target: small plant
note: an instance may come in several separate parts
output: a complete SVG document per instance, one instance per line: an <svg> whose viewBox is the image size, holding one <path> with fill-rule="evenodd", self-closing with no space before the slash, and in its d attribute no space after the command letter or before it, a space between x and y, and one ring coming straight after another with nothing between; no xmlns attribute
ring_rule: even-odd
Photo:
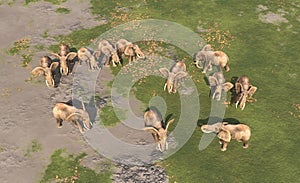
<svg viewBox="0 0 300 183"><path fill-rule="evenodd" d="M22 66L24 67L28 66L28 65L32 60L32 56L34 55L30 54L23 54L21 55L22 61Z"/></svg>
<svg viewBox="0 0 300 183"><path fill-rule="evenodd" d="M58 5L67 1L68 0L44 0L53 4L54 4Z"/></svg>
<svg viewBox="0 0 300 183"><path fill-rule="evenodd" d="M26 157L30 157L31 155L31 153L36 152L38 152L42 150L42 145L36 140L32 140L31 144L29 146L26 150L26 152L24 156Z"/></svg>
<svg viewBox="0 0 300 183"><path fill-rule="evenodd" d="M37 2L41 0L25 0L25 5L27 5L32 2Z"/></svg>
<svg viewBox="0 0 300 183"><path fill-rule="evenodd" d="M66 14L70 13L70 9L66 8L58 8L54 11L58 13Z"/></svg>
<svg viewBox="0 0 300 183"><path fill-rule="evenodd" d="M24 38L20 40L13 43L13 47L8 50L7 49L7 54L12 55L16 55L21 53L21 51L23 51L29 48L30 46L30 40L26 38Z"/></svg>

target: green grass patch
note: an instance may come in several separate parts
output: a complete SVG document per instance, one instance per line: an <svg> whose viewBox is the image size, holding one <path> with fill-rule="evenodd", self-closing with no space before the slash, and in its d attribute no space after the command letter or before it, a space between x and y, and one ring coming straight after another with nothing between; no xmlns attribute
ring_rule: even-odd
<svg viewBox="0 0 300 183"><path fill-rule="evenodd" d="M38 152L42 150L42 145L36 140L32 140L30 145L27 147L26 152L24 156L26 157L30 157L32 153Z"/></svg>
<svg viewBox="0 0 300 183"><path fill-rule="evenodd" d="M113 126L121 122L121 121L126 119L126 111L123 110L125 109L115 108L110 104L108 104L108 105L100 109L100 118L103 125L108 126Z"/></svg>
<svg viewBox="0 0 300 183"><path fill-rule="evenodd" d="M58 8L54 11L58 13L66 14L70 13L71 10L67 8Z"/></svg>
<svg viewBox="0 0 300 183"><path fill-rule="evenodd" d="M43 1L49 2L53 4L58 5L63 3L67 1L68 0L45 0Z"/></svg>
<svg viewBox="0 0 300 183"><path fill-rule="evenodd" d="M111 174L110 170L105 170L104 172L98 173L88 168L81 165L80 162L87 154L85 153L81 153L78 155L68 154L65 150L61 149L59 149L54 152L51 156L51 162L47 167L47 168L44 173L43 177L40 182L43 183L56 181L54 182L80 182L103 183L107 183L111 182Z"/></svg>
<svg viewBox="0 0 300 183"><path fill-rule="evenodd" d="M254 96L258 101L254 103L247 103L244 112L231 105L226 109L225 120L235 120L248 125L252 128L252 135L248 150L243 149L242 144L235 141L230 143L226 152L221 152L217 138L203 151L199 151L198 147L202 132L197 128L189 140L180 151L170 157L162 163L166 169L171 182L297 182L300 178L299 173L297 172L300 161L296 152L300 152L299 139L300 122L298 108L300 97L297 93L300 87L299 81L300 77L299 73L300 67L299 62L299 32L300 28L299 19L299 1L286 0L282 1L263 1L257 0L244 2L237 0L228 1L224 0L206 1L200 1L196 0L184 1L175 0L171 1L124 1L120 2L104 0L91 0L93 13L108 18L108 24L86 30L76 31L68 36L57 37L58 41L67 43L76 48L88 45L94 39L112 27L134 19L149 18L154 18L173 21L185 26L196 32L216 49L220 49L228 54L230 58L229 65L231 69L228 73L223 73L228 82L233 77L238 77L245 74L249 76L253 85L259 87ZM178 94L171 95L163 91L164 79L160 77L150 76L143 79L134 85L136 97L146 105L153 96L160 96L165 100L167 107L167 114L173 113L176 122L169 127L171 131L180 117L181 106ZM199 120L205 122L210 114L211 102L209 95L209 89L200 70L193 65L192 57L176 48L175 54L178 59L186 58L187 69L198 89L200 104L200 113ZM258 5L263 5L269 8L261 13L271 11L275 13L284 12L284 16L289 22L278 25L263 23L259 19ZM117 121L108 118L115 118L112 107L108 107L106 113L102 113L101 119L105 118L109 121ZM151 50L151 45L140 43L142 49ZM114 75L118 74L120 68L112 68ZM199 31L199 27L203 28L204 32ZM169 45L158 45L165 48ZM54 46L56 51L58 45Z"/></svg>
<svg viewBox="0 0 300 183"><path fill-rule="evenodd" d="M25 0L25 5L28 5L30 3L34 3L42 0Z"/></svg>

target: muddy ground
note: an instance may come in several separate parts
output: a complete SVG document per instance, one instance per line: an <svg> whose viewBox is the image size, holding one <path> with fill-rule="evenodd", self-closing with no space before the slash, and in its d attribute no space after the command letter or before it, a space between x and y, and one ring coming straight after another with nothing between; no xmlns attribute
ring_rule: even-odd
<svg viewBox="0 0 300 183"><path fill-rule="evenodd" d="M98 165L104 158L91 148L77 129L71 124L65 123L61 129L57 129L54 118L52 116L52 108L56 102L65 102L72 99L71 92L72 76L63 77L61 84L58 88L47 88L44 83L26 82L25 80L30 77L30 70L37 65L41 56L50 54L47 50L35 51L31 62L27 68L20 65L20 57L7 55L4 51L13 46L13 42L25 38L30 39L32 45L45 45L46 47L56 43L54 36L68 34L75 30L93 27L105 23L105 20L92 16L89 10L90 6L89 1L74 0L70 0L62 4L72 11L68 14L59 14L54 11L59 6L46 2L31 3L24 7L24 1L19 1L10 6L6 3L0 5L0 46L1 52L0 60L1 64L0 71L0 90L1 94L0 99L0 129L2 133L0 135L0 183L22 182L26 182L30 183L39 181L49 162L49 158L56 149L65 148L68 152L77 154L84 151L89 154L83 162L87 166L97 170L102 169ZM148 169L144 167L125 167L119 163L115 171L114 178L114 182L119 182L127 180L137 181L132 175L134 171L145 172L150 172L148 177L142 178L150 180L150 175L155 173L161 177L161 182L166 182L167 180L165 173L161 168L151 167ZM124 129L121 124L111 129L112 133L118 134L118 138L135 143L141 138L148 143L153 141L151 136L141 131L134 138L130 137L132 133L137 133L136 130ZM109 96L109 90L105 84L113 78L109 68L104 68L99 77L101 81L98 86L98 92L100 96ZM31 144L35 140L41 144L41 150L37 152L33 152L28 156L26 153ZM133 99L133 106L138 106L139 102ZM142 116L142 112L137 111L136 114ZM49 36L43 36L46 31ZM127 169L130 173L126 173L125 169Z"/></svg>

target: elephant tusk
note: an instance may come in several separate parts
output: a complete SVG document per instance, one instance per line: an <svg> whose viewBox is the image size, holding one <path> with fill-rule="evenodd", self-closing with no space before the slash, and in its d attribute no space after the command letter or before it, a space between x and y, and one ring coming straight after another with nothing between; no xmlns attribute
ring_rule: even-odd
<svg viewBox="0 0 300 183"><path fill-rule="evenodd" d="M66 74L65 74L66 76L69 72L68 66L66 69Z"/></svg>
<svg viewBox="0 0 300 183"><path fill-rule="evenodd" d="M62 67L61 69L60 67L60 73L63 74L64 74L63 71Z"/></svg>
<svg viewBox="0 0 300 183"><path fill-rule="evenodd" d="M215 91L212 97L214 100L215 98Z"/></svg>
<svg viewBox="0 0 300 183"><path fill-rule="evenodd" d="M92 122L90 122L90 125L93 126Z"/></svg>
<svg viewBox="0 0 300 183"><path fill-rule="evenodd" d="M242 110L244 110L245 106L245 102L242 107Z"/></svg>
<svg viewBox="0 0 300 183"><path fill-rule="evenodd" d="M49 85L47 80L45 80L47 88L48 86L49 88Z"/></svg>
<svg viewBox="0 0 300 183"><path fill-rule="evenodd" d="M171 85L171 87L169 91L169 93L171 93L173 89L173 85Z"/></svg>
<svg viewBox="0 0 300 183"><path fill-rule="evenodd" d="M160 152L163 152L161 148L160 144L158 144L158 148Z"/></svg>
<svg viewBox="0 0 300 183"><path fill-rule="evenodd" d="M164 92L166 89L167 83L165 83L164 88Z"/></svg>
<svg viewBox="0 0 300 183"><path fill-rule="evenodd" d="M168 150L168 142L166 142L166 150Z"/></svg>
<svg viewBox="0 0 300 183"><path fill-rule="evenodd" d="M55 84L54 79L52 79L52 86L56 85Z"/></svg>
<svg viewBox="0 0 300 183"><path fill-rule="evenodd" d="M195 64L197 68L201 69L203 67L199 66L199 61L195 61L197 62Z"/></svg>
<svg viewBox="0 0 300 183"><path fill-rule="evenodd" d="M238 105L238 101L236 104L236 109Z"/></svg>
<svg viewBox="0 0 300 183"><path fill-rule="evenodd" d="M84 122L83 125L86 129L89 129Z"/></svg>

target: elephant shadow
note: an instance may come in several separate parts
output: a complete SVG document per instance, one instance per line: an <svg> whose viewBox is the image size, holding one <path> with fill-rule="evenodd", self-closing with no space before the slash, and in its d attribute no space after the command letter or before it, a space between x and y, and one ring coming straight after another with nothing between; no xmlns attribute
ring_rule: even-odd
<svg viewBox="0 0 300 183"><path fill-rule="evenodd" d="M230 81L233 85L233 86L230 90L231 95L230 98L230 104L232 104L236 102L237 92L236 94L235 85L238 78L237 76L233 76Z"/></svg>
<svg viewBox="0 0 300 183"><path fill-rule="evenodd" d="M238 119L232 118L224 118L224 119L217 117L211 116L211 117L203 119L199 119L197 122L197 126L200 127L203 125L209 124L208 123L209 120L210 122L210 124L214 124L220 122L228 122L230 124L241 124L241 123Z"/></svg>

